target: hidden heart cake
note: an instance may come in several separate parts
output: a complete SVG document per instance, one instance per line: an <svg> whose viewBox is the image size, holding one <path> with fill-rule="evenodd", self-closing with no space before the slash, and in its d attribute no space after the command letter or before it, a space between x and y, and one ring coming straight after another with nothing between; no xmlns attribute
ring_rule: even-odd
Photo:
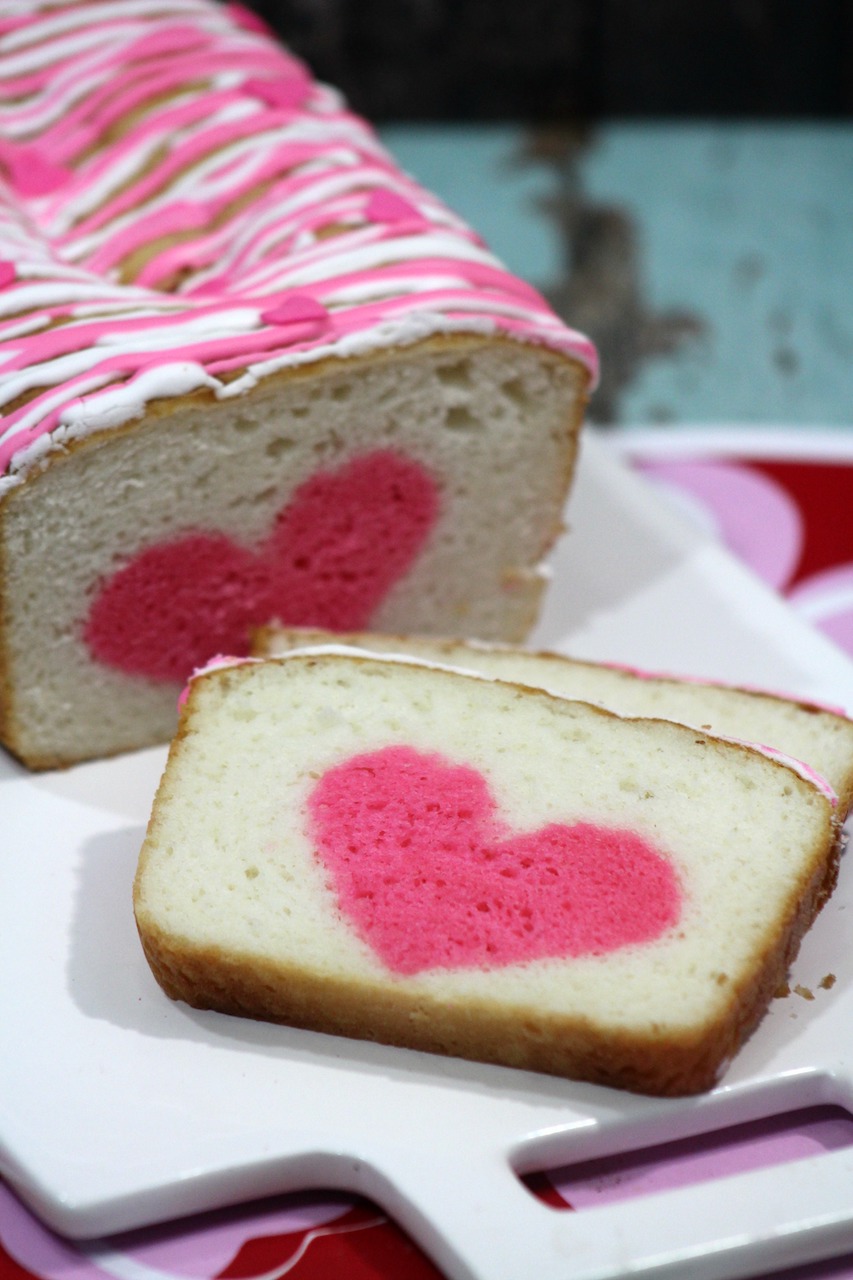
<svg viewBox="0 0 853 1280"><path fill-rule="evenodd" d="M839 710L761 690L662 675L613 665L575 659L559 653L436 637L334 633L312 629L291 629L270 623L254 632L252 650L259 657L275 656L306 647L333 643L377 654L406 655L495 678L543 688L553 693L599 705L624 716L658 717L680 721L714 734L773 749L808 766L826 780L838 798L839 817L844 818L853 804L853 721Z"/></svg>
<svg viewBox="0 0 853 1280"><path fill-rule="evenodd" d="M627 718L535 689L421 664L334 649L213 666L193 679L152 813L135 880L134 905L141 942L154 974L168 996L202 1008L664 1095L686 1094L711 1087L761 1017L784 979L803 934L833 888L837 869L838 825L831 796L808 777L769 755L673 722Z"/></svg>
<svg viewBox="0 0 853 1280"><path fill-rule="evenodd" d="M176 4L104 2L0 5L0 742L36 769L164 741L174 732L176 696L192 669L218 651L246 653L251 629L276 616L289 624L344 629L371 627L521 640L535 619L545 579L541 565L560 529L583 408L595 376L595 351L557 318L533 289L511 275L459 218L395 166L373 132L238 5L189 0Z"/></svg>

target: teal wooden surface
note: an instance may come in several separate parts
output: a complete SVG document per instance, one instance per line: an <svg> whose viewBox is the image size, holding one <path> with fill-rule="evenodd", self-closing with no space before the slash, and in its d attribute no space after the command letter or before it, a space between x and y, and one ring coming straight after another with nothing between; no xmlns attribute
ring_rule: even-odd
<svg viewBox="0 0 853 1280"><path fill-rule="evenodd" d="M620 424L745 422L853 428L853 124L613 123L599 125L584 136L504 126L397 126L382 132L401 164L439 194L470 221L513 270L550 293L567 319L580 321L600 344L605 369L602 393L593 404L592 419Z"/></svg>

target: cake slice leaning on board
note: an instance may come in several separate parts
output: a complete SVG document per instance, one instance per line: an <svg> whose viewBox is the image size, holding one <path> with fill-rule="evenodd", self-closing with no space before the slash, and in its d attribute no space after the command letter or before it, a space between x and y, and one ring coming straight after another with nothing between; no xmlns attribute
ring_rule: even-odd
<svg viewBox="0 0 853 1280"><path fill-rule="evenodd" d="M566 657L562 654L461 640L368 633L337 634L321 630L267 626L254 633L253 651L256 656L274 656L311 645L336 644L384 655L401 654L474 672L489 677L544 688L557 695L589 702L623 715L672 719L719 735L774 749L810 766L827 781L838 796L840 814L845 817L853 803L853 721L838 710L764 691L662 675Z"/></svg>
<svg viewBox="0 0 853 1280"><path fill-rule="evenodd" d="M775 757L670 721L626 718L539 690L417 663L333 650L215 666L193 678L141 852L133 897L138 928L149 965L168 996L203 1008L661 1095L689 1094L711 1087L767 1010L809 926L835 885L839 845L837 812L829 791Z"/></svg>

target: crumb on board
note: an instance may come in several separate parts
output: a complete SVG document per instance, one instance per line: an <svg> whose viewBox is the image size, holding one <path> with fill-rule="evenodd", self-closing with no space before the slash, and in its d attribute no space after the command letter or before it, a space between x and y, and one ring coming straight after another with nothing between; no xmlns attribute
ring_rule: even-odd
<svg viewBox="0 0 853 1280"><path fill-rule="evenodd" d="M811 988L801 984L797 984L792 988L786 980L774 991L774 998L779 999L785 998L794 993L807 1000L815 1000L815 995ZM818 987L823 990L829 990L835 985L837 978L835 974L830 972L823 976L818 983Z"/></svg>

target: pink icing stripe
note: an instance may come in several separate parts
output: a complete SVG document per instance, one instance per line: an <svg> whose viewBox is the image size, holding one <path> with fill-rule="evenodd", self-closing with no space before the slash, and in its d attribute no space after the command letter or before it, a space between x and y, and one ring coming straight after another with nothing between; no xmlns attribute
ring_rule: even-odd
<svg viewBox="0 0 853 1280"><path fill-rule="evenodd" d="M26 274L0 281L0 325L8 315L10 331L0 373L0 404L37 389L38 396L4 417L0 441L0 489L18 479L74 405L111 381L106 418L102 390L96 414L74 413L77 434L139 414L139 399L170 395L176 366L187 369L187 383L226 393L216 376L253 364L271 368L329 352L330 331L320 309L332 307L334 336L388 346L437 332L496 332L567 354L597 373L596 354L587 339L563 326L536 292L507 273L470 230L394 166L371 130L256 25L249 29L232 8L190 0L170 19L156 0L127 7L118 0L98 4L98 24L89 24L70 6L34 11L0 27L0 132L20 203L0 203L0 263L26 262ZM311 297L315 316L277 320L283 294ZM143 263L132 289L115 282L109 274L141 253ZM178 278L181 295L156 292ZM180 321L192 321L192 335L179 336ZM102 144L103 131L116 128L112 141Z"/></svg>
<svg viewBox="0 0 853 1280"><path fill-rule="evenodd" d="M70 174L65 167L49 158L39 148L30 146L18 146L4 141L0 146L0 163L7 172L18 195L27 198L36 198L56 190L68 181Z"/></svg>
<svg viewBox="0 0 853 1280"><path fill-rule="evenodd" d="M289 109L301 106L310 90L310 81L307 74L294 74L288 78L264 80L255 77L245 82L244 89L247 93L257 97L268 106L279 109Z"/></svg>
<svg viewBox="0 0 853 1280"><path fill-rule="evenodd" d="M189 319L213 320L227 310L231 312L236 304L229 300L226 308L220 301L194 308L192 312L172 312L168 314L127 319L113 318L109 326L109 336L114 339L125 333L143 334L183 324ZM105 327L100 320L79 322L76 326L61 326L47 331L39 340L39 355L42 360L52 360L98 341L105 334ZM5 373L30 367L26 351L19 350L0 363L0 372Z"/></svg>
<svg viewBox="0 0 853 1280"><path fill-rule="evenodd" d="M258 131L257 122L248 119L237 126L205 132L202 136L193 138L173 150L168 160L107 206L89 229L95 229L155 196L175 178L180 176L184 170L206 156L210 148L216 149L231 144L245 137L254 139ZM277 152L258 168L255 180L260 181L277 167L296 165L315 158L314 149L294 147L284 156ZM131 250L134 242L146 240L146 231L129 234L130 243L121 243L118 249L113 247L115 241L112 237L103 252L92 257L87 265L96 272ZM157 210L161 231L169 232L168 218L174 209L174 201Z"/></svg>
<svg viewBox="0 0 853 1280"><path fill-rule="evenodd" d="M152 97L181 91L187 80L191 63L172 62L166 66L130 68L119 85L109 81L97 91L86 97L56 122L50 131L51 143L58 148L63 141L69 157L74 154L65 136L73 127L81 131L81 141L94 141L106 127L149 102ZM158 122L173 121L176 129L193 117L200 119L227 104L239 100L241 94L233 90L211 91L203 101L193 100L176 105L168 103L156 113ZM214 59L218 65L205 64L209 72L227 69L227 59ZM160 126L156 122L150 126L141 125L135 135L138 139L150 130L156 131ZM270 62L269 74L279 74L277 64ZM247 60L242 56L232 60L238 62ZM257 59L252 59L252 65L257 65Z"/></svg>
<svg viewBox="0 0 853 1280"><path fill-rule="evenodd" d="M371 196L366 206L365 215L372 221L393 223L420 218L419 210L406 199L392 191L386 190L377 190Z"/></svg>
<svg viewBox="0 0 853 1280"><path fill-rule="evenodd" d="M263 323L271 325L287 325L308 324L322 329L327 328L330 321L329 313L323 306L307 295L292 294L274 307L263 312L260 317Z"/></svg>

